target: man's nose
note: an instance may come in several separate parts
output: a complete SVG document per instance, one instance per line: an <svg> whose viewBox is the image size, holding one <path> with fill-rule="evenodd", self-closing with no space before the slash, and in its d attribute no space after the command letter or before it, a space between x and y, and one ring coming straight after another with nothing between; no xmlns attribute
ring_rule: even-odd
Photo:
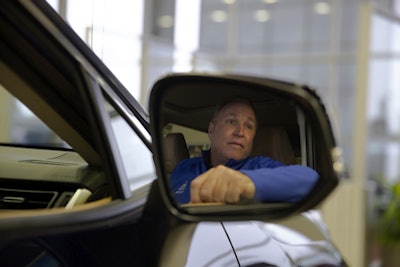
<svg viewBox="0 0 400 267"><path fill-rule="evenodd" d="M238 124L237 123L235 130L235 134L238 136L243 136L244 134L244 125Z"/></svg>

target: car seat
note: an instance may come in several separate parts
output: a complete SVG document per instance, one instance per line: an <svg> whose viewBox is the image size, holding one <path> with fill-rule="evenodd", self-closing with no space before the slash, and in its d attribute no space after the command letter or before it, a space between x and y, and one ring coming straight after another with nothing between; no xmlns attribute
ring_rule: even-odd
<svg viewBox="0 0 400 267"><path fill-rule="evenodd" d="M251 156L266 156L279 161L287 165L296 164L296 159L295 154L288 135L285 129L281 126L265 126L258 129L254 141Z"/></svg>
<svg viewBox="0 0 400 267"><path fill-rule="evenodd" d="M189 153L186 141L185 140L184 135L181 133L170 133L165 136L164 141L164 151L165 163L167 171L170 174L178 163L183 160L189 158Z"/></svg>

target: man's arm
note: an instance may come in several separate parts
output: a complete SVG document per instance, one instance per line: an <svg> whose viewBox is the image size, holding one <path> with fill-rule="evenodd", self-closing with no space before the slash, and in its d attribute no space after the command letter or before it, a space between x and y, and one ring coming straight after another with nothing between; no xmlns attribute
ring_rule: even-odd
<svg viewBox="0 0 400 267"><path fill-rule="evenodd" d="M284 165L276 168L264 168L253 170L241 170L241 172L247 175L253 182L256 188L255 199L256 201L267 202L296 202L304 198L312 189L320 177L317 172L307 166L297 165L290 165L286 166Z"/></svg>

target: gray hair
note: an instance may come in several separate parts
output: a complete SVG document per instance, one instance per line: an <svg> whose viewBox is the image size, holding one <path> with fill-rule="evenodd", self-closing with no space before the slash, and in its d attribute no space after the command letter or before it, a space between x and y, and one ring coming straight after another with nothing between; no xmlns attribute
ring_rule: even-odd
<svg viewBox="0 0 400 267"><path fill-rule="evenodd" d="M224 107L230 104L239 103L244 104L250 107L252 110L255 116L256 121L257 123L257 118L255 106L254 105L250 99L245 97L239 96L236 96L232 97L225 99L217 104L214 109L213 115L211 119L212 121Z"/></svg>

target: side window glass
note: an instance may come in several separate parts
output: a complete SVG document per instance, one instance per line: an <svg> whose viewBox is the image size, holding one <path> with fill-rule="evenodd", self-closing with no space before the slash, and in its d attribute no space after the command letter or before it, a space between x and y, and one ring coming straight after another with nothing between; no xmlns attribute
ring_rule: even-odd
<svg viewBox="0 0 400 267"><path fill-rule="evenodd" d="M149 149L128 123L110 104L107 108L109 113L112 128L121 156L122 161L128 180L131 191L133 191L143 186L152 182L156 177L156 173L152 155L152 153Z"/></svg>

